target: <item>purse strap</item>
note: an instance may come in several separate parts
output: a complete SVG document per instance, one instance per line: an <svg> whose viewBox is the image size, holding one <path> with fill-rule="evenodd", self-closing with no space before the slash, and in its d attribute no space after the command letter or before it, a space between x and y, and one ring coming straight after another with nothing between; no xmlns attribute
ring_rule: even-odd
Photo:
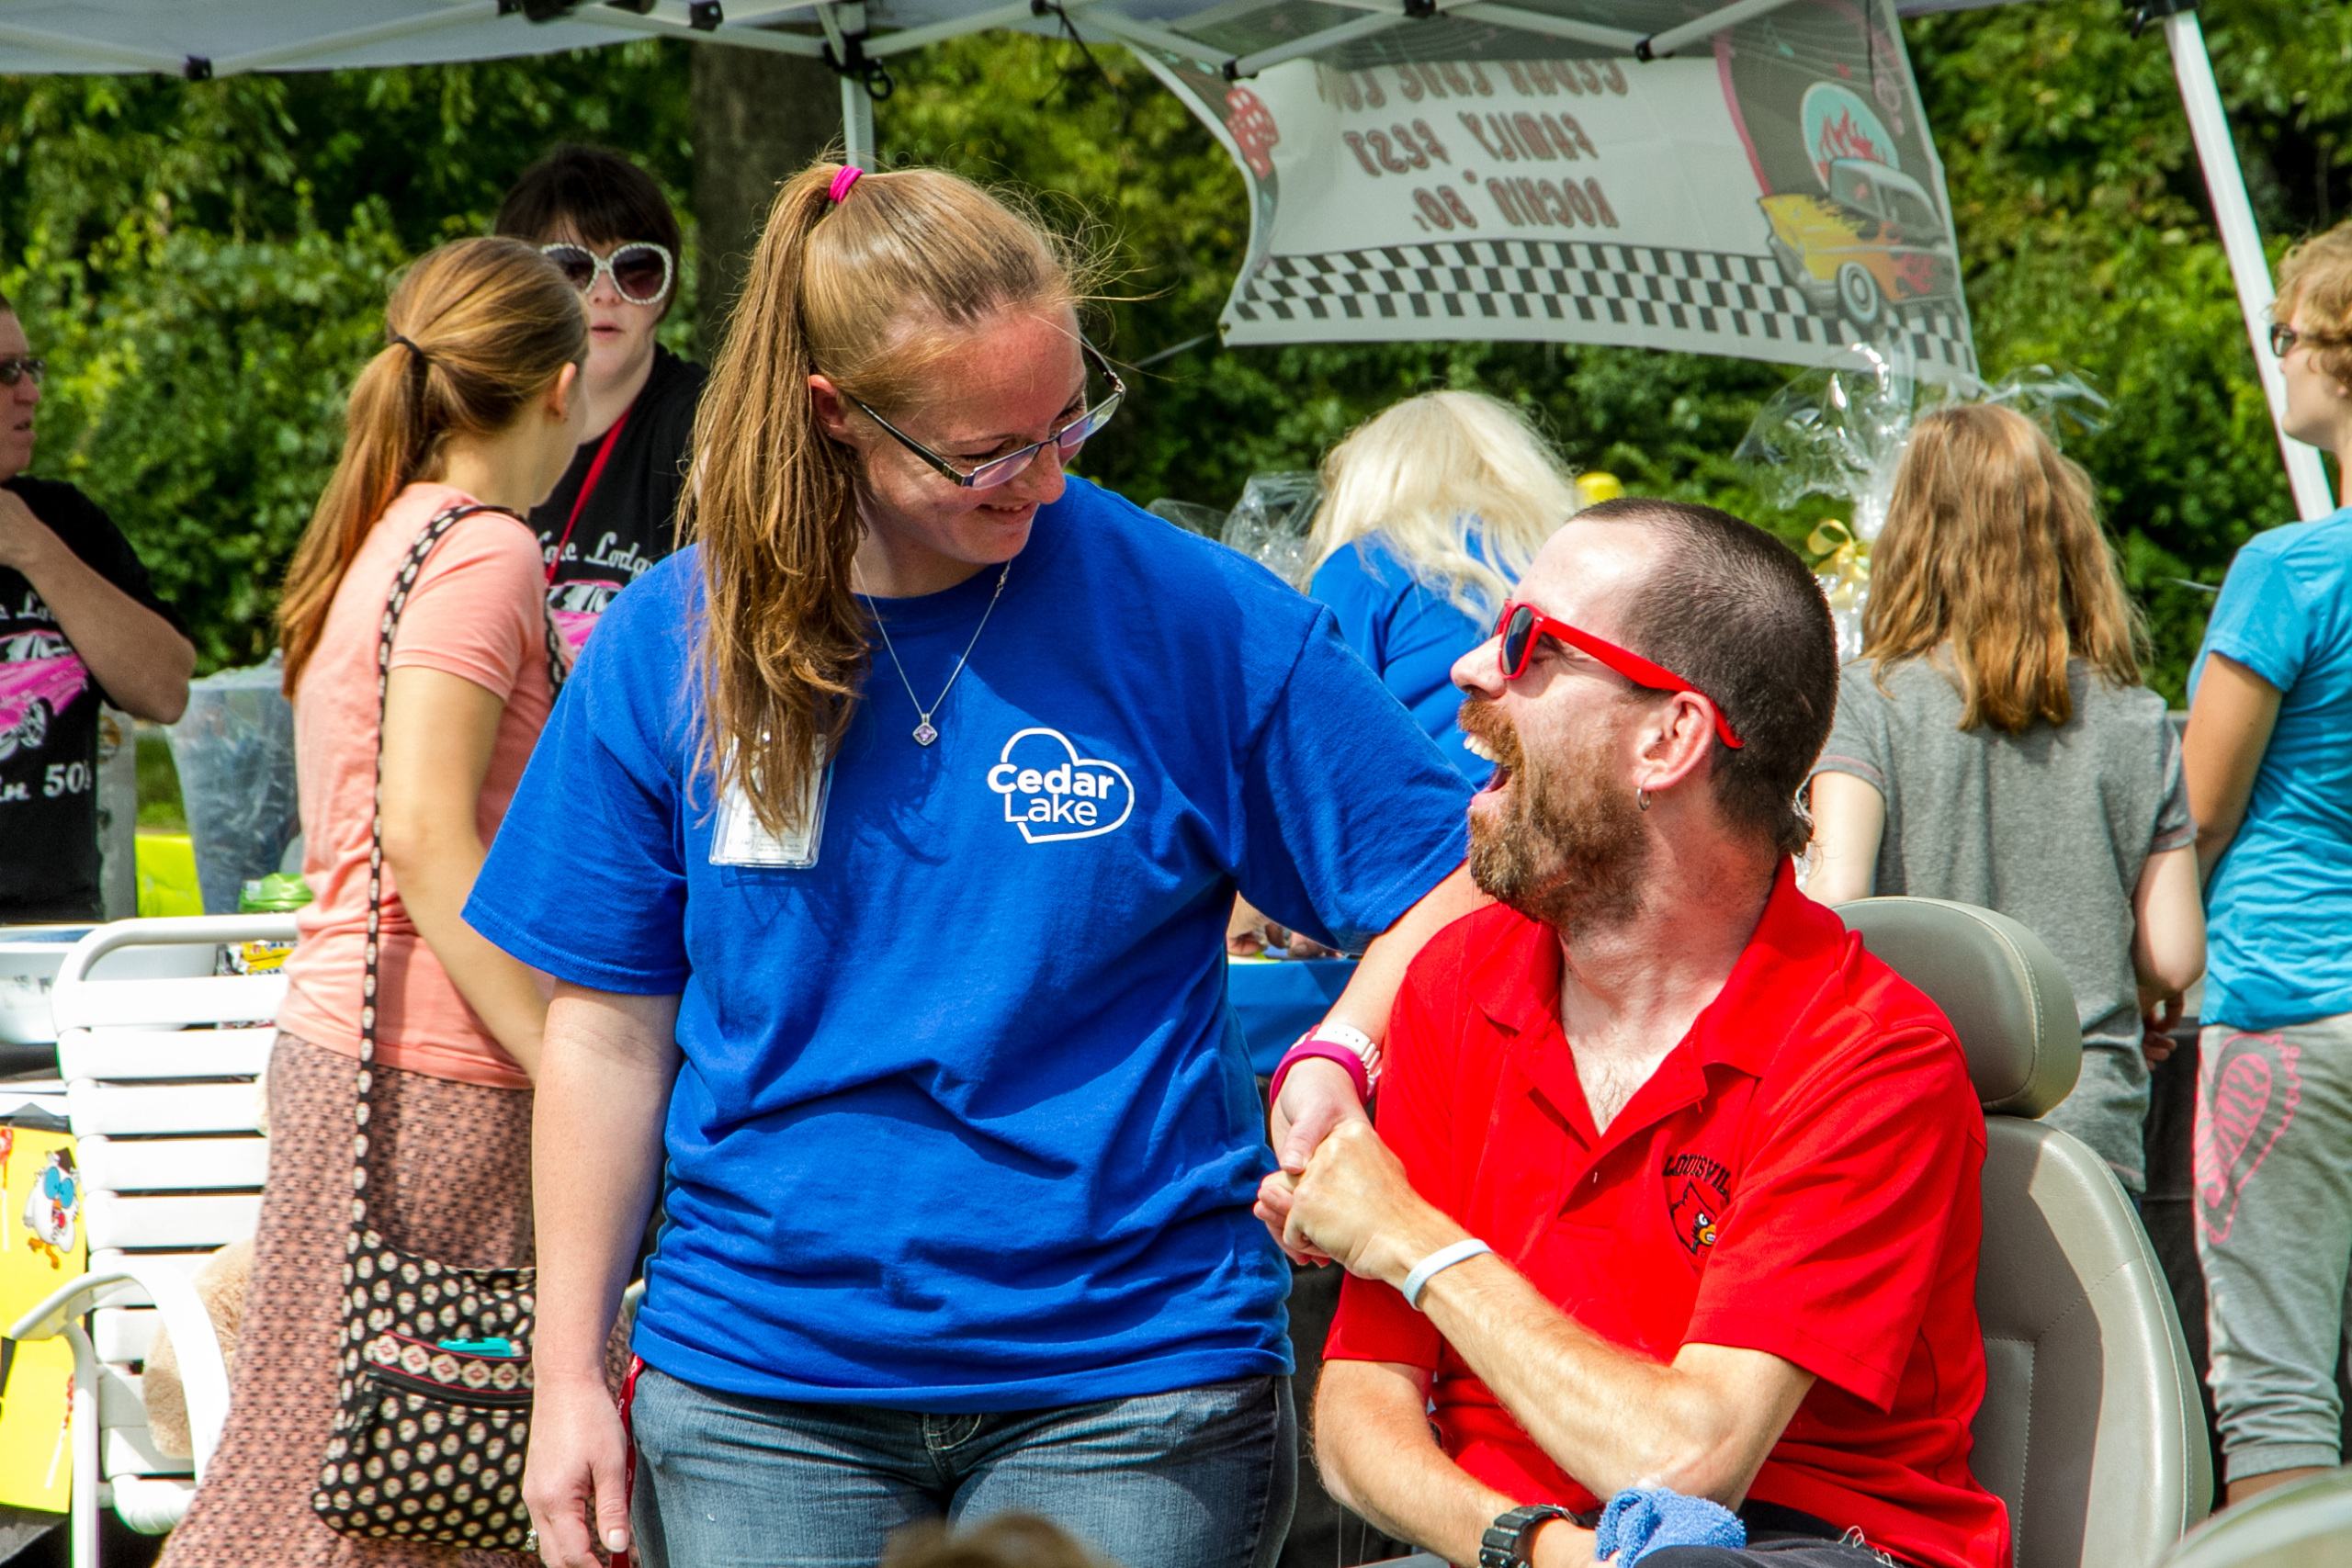
<svg viewBox="0 0 2352 1568"><path fill-rule="evenodd" d="M506 516L527 528L522 517L509 510L477 502L449 506L431 518L413 541L395 575L380 624L377 653L377 728L371 813L362 1001L355 1121L352 1230L362 1236L370 1235L367 1222L367 1197L369 1109L377 1037L381 916L383 898L382 806L383 725L396 629L425 562L443 538L462 520L484 513ZM565 673L562 640L543 599L540 607L551 693L560 688Z"/></svg>

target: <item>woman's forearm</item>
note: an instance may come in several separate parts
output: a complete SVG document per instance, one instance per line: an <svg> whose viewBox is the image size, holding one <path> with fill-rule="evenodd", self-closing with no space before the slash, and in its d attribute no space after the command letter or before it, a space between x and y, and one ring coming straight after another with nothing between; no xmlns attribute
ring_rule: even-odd
<svg viewBox="0 0 2352 1568"><path fill-rule="evenodd" d="M1368 946L1351 980L1328 1015L1329 1021L1353 1026L1377 1043L1385 1040L1389 1016L1408 967L1425 943L1442 929L1491 901L1475 884L1465 864L1452 872Z"/></svg>
<svg viewBox="0 0 2352 1568"><path fill-rule="evenodd" d="M542 1388L567 1381L601 1384L604 1350L654 1198L663 1159L662 1123L680 1058L673 1035L679 998L626 996L560 985L549 1010L533 1122L533 1176L538 1278L534 1375Z"/></svg>
<svg viewBox="0 0 2352 1568"><path fill-rule="evenodd" d="M2245 666L2219 653L2208 656L2183 738L2182 761L2191 815L2197 825L2197 856L2202 876L2208 879L2242 826L2282 702L2282 691Z"/></svg>
<svg viewBox="0 0 2352 1568"><path fill-rule="evenodd" d="M387 851L387 861L409 918L463 998L495 1039L530 1077L537 1079L548 1003L535 972L490 942L465 922L461 913L487 852L469 827L408 842L398 858Z"/></svg>
<svg viewBox="0 0 2352 1568"><path fill-rule="evenodd" d="M409 917L469 1006L525 1072L536 1078L548 1003L533 971L490 943L463 921L462 910L487 854L478 827L479 803L504 714L503 698L469 680L433 668L405 667L391 671L386 692L381 744L382 846L391 879Z"/></svg>

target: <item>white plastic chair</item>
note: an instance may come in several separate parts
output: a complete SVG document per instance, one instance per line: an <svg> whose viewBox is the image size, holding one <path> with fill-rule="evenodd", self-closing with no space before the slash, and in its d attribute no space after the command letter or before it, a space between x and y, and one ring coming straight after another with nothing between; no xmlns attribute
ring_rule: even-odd
<svg viewBox="0 0 2352 1568"><path fill-rule="evenodd" d="M228 1379L208 1316L189 1280L215 1249L254 1234L266 1168L266 1141L258 1134L256 1080L266 1070L286 981L277 974L161 979L91 980L89 969L105 953L125 946L292 941L295 922L288 914L124 920L96 929L70 950L51 990L60 1062L83 1188L90 1271L62 1286L6 1331L21 1342L64 1335L74 1355L71 1544L74 1568L97 1568L99 1507L109 1502L130 1529L157 1535L177 1524L209 1461L227 1414ZM158 1454L149 1434L138 1373L158 1320L166 1325L179 1359L194 1449L193 1463Z"/></svg>

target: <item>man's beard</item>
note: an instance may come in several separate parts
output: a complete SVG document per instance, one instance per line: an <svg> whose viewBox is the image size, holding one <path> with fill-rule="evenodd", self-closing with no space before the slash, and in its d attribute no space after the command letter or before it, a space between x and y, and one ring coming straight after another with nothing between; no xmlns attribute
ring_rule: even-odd
<svg viewBox="0 0 2352 1568"><path fill-rule="evenodd" d="M1515 730L1486 700L1472 698L1463 705L1460 727L1493 749L1508 776L1509 795L1501 819L1476 813L1471 816L1469 865L1476 885L1501 903L1572 938L1591 929L1623 923L1639 908L1641 878L1650 857L1637 807L1610 765L1605 737L1552 760L1539 773L1529 772Z"/></svg>

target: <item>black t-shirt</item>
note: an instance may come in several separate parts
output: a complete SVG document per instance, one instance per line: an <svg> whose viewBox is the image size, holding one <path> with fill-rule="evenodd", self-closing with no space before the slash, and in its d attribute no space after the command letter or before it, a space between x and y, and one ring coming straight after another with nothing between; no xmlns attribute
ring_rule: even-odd
<svg viewBox="0 0 2352 1568"><path fill-rule="evenodd" d="M576 650L613 597L673 550L676 507L684 481L695 414L707 376L705 369L656 346L653 368L628 413L593 491L573 523L572 511L605 436L582 443L560 483L527 520L538 536L544 558L557 563L548 604Z"/></svg>
<svg viewBox="0 0 2352 1568"><path fill-rule="evenodd" d="M0 567L0 922L86 919L101 917L96 783L100 691L43 600L21 572ZM107 513L70 484L19 477L5 483L81 560L130 596L185 630L175 613L154 595L145 567Z"/></svg>

